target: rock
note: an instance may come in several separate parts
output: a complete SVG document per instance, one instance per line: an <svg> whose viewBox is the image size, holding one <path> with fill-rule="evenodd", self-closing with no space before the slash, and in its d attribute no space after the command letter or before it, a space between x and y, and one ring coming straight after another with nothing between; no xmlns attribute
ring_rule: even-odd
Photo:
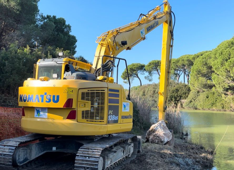
<svg viewBox="0 0 234 170"><path fill-rule="evenodd" d="M162 120L157 123L151 126L149 130L147 131L146 136L146 141L150 142L151 143L161 144L165 144L171 140L172 138L172 134L168 129L164 121Z"/></svg>

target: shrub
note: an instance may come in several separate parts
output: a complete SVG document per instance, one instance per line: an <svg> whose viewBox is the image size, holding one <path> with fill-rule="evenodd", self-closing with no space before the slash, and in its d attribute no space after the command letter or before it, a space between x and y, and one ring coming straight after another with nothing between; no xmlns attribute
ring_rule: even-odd
<svg viewBox="0 0 234 170"><path fill-rule="evenodd" d="M174 134L181 134L183 131L183 126L184 126L180 111L179 112L180 106L178 105L177 109L172 108L168 108L166 111L166 115L164 116L166 116L167 126L169 129L172 129Z"/></svg>
<svg viewBox="0 0 234 170"><path fill-rule="evenodd" d="M176 87L170 88L169 92L168 101L168 103L169 103L176 106L177 108L177 106L182 99L186 99L188 96L190 92L190 88L189 85L181 83L179 83L174 86Z"/></svg>
<svg viewBox="0 0 234 170"><path fill-rule="evenodd" d="M131 100L133 103L133 133L140 133L146 130L150 127L150 117L151 107L145 99L141 99L138 97L136 98L132 97Z"/></svg>

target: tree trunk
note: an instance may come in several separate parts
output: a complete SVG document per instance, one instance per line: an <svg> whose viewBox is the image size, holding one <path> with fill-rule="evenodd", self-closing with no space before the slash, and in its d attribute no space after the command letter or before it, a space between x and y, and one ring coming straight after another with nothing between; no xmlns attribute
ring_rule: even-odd
<svg viewBox="0 0 234 170"><path fill-rule="evenodd" d="M177 83L179 83L180 75L178 73L177 78Z"/></svg>
<svg viewBox="0 0 234 170"><path fill-rule="evenodd" d="M140 82L140 86L142 86L142 84L141 80L138 75L135 76L138 78Z"/></svg>
<svg viewBox="0 0 234 170"><path fill-rule="evenodd" d="M156 70L159 77L160 77L160 74L158 69Z"/></svg>
<svg viewBox="0 0 234 170"><path fill-rule="evenodd" d="M183 77L184 81L184 85L185 83L185 79L186 71L184 71Z"/></svg>
<svg viewBox="0 0 234 170"><path fill-rule="evenodd" d="M187 84L189 84L189 74L186 74L187 80Z"/></svg>

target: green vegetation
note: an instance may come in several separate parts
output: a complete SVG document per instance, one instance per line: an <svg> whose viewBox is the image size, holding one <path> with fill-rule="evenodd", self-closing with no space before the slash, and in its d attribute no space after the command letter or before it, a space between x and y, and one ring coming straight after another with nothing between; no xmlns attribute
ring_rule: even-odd
<svg viewBox="0 0 234 170"><path fill-rule="evenodd" d="M129 77L131 81L135 78L137 78L140 82L140 86L142 86L142 82L139 76L139 74L144 74L144 69L145 65L143 64L138 63L134 63L130 65L128 65L128 71ZM127 81L128 79L127 70L125 69L121 76L123 80Z"/></svg>
<svg viewBox="0 0 234 170"><path fill-rule="evenodd" d="M0 106L17 106L17 95L18 87L23 84L23 80L33 76L33 64L40 58L52 58L57 57L59 51L64 51L64 57L74 57L77 40L75 36L71 35L71 26L67 24L65 19L54 16L47 15L45 16L39 12L38 5L39 0L0 0L0 67ZM234 111L234 38L231 39L223 42L216 48L211 51L204 51L193 55L189 54L184 55L176 59L172 59L170 65L171 80L168 99L168 106L177 106L181 100L187 100L183 103L183 107L190 109L217 110L221 110ZM158 84L154 84L146 86L142 85L142 81L138 75L146 73L145 79L152 81L155 74L160 78L160 66L161 62L158 60L153 60L146 65L138 63L134 63L128 66L129 73L131 81L136 78L140 81L140 87L133 87L132 91L136 98L147 101L150 106L157 107L158 93ZM91 63L81 56L75 59L88 63ZM125 69L121 76L126 82L127 78L127 74Z"/></svg>
<svg viewBox="0 0 234 170"><path fill-rule="evenodd" d="M65 51L69 50L71 54L75 54L76 43L77 41L76 37L70 34L71 32L71 26L66 23L65 19L54 16L49 15L45 16L39 13L38 4L37 4L39 0L17 0L19 1L11 0L0 0L0 26L1 24L0 33L0 49L4 49L8 50L11 44L16 44L18 48L21 47L26 47L27 45L31 48L35 49L41 47L43 48L43 53L46 54L51 51L55 51L56 48L60 48ZM54 54L53 57L57 57Z"/></svg>
<svg viewBox="0 0 234 170"><path fill-rule="evenodd" d="M172 59L170 64L171 80L169 90L168 102L168 106L177 106L183 99L183 107L189 109L212 110L217 110L234 111L234 41L234 37L229 40L223 42L216 48L211 51L205 51L192 55L184 55L176 59ZM156 84L149 85L140 87L133 87L132 92L139 96L147 99L149 103L152 107L156 107L158 95L158 85ZM154 60L148 63L144 68L134 69L142 72L140 73L147 72L148 74L145 78L151 82L153 74L160 76L160 61ZM128 67L130 68L135 66L135 62ZM126 70L125 72L122 74L126 74Z"/></svg>
<svg viewBox="0 0 234 170"><path fill-rule="evenodd" d="M131 100L133 103L133 127L132 131L134 134L138 134L140 135L146 131L147 130L148 130L151 124L150 121L150 117L151 107L148 103L148 101L142 98L137 97L133 96L132 96Z"/></svg>
<svg viewBox="0 0 234 170"><path fill-rule="evenodd" d="M180 108L179 107L175 108L170 107L170 108L167 109L165 113L165 118L167 122L167 127L170 129L172 129L174 134L178 136L181 136L182 132L183 132L184 126L183 120L180 112Z"/></svg>
<svg viewBox="0 0 234 170"><path fill-rule="evenodd" d="M158 102L158 98L159 84L154 83L154 84L145 85L141 86L136 86L131 88L131 98L139 98L139 99L147 101L148 104L153 108L157 108ZM190 90L190 89L189 85L181 83L177 83L171 79L169 87L168 106L177 107L177 106L181 100L185 99L188 97Z"/></svg>
<svg viewBox="0 0 234 170"><path fill-rule="evenodd" d="M176 84L173 88L172 86L169 92L168 101L168 103L172 104L170 105L175 105L176 108L177 106L181 100L186 99L188 96L190 92L190 88L187 84L179 83L180 84Z"/></svg>
<svg viewBox="0 0 234 170"><path fill-rule="evenodd" d="M1 85L0 94L0 106L17 106L17 101L18 87L22 85L24 80L30 77L33 77L33 66L37 61L38 59L45 58L51 58L58 57L58 52L63 51L65 57L72 57L75 53L76 44L77 40L75 36L71 35L71 26L66 23L65 19L49 15L45 16L39 13L38 4L39 0L0 0L0 50L0 87Z"/></svg>
<svg viewBox="0 0 234 170"><path fill-rule="evenodd" d="M57 18L56 16L49 16L51 15L44 16L42 15L40 19L39 28L39 32L43 33L38 35L42 35L41 36L39 40L40 43L39 44L45 47L48 46L56 47L61 48L65 51L68 50L72 53L70 54L75 54L76 50L75 52L76 45L75 45L77 41L76 37L70 34L71 30L71 27L68 23L67 25L65 19L61 18Z"/></svg>
<svg viewBox="0 0 234 170"><path fill-rule="evenodd" d="M19 1L11 0L0 0L0 26L1 24L0 31L0 49L7 48L13 43L18 42L16 43L20 46L32 45L34 41L32 40L36 38L36 34L37 20L38 12L39 12L37 4L39 0L17 0Z"/></svg>
<svg viewBox="0 0 234 170"><path fill-rule="evenodd" d="M145 70L148 74L148 76L145 76L146 79L150 81L154 80L153 79L152 76L154 75L152 74L157 74L159 78L160 76L160 71L161 61L159 60L152 60L152 61L148 63L145 67Z"/></svg>
<svg viewBox="0 0 234 170"><path fill-rule="evenodd" d="M184 105L188 108L196 109L219 110L234 110L234 68L234 38L223 42L216 48L208 52L204 52L201 56L197 58L191 70L191 79L190 83L191 91L189 96Z"/></svg>
<svg viewBox="0 0 234 170"><path fill-rule="evenodd" d="M158 84L151 84L149 85L137 86L132 88L131 91L131 100L133 103L134 108L133 125L133 133L139 134L149 129L151 123L150 121L151 115L150 115L152 108L156 108L158 104ZM170 88L168 100L168 105L169 109L167 109L166 115L166 119L168 122L168 127L169 127L175 131L173 132L179 134L182 130L183 124L180 113L176 111L177 105L178 105L180 100L185 99L188 97L190 89L188 85L186 84L181 83L177 83L171 80L170 84Z"/></svg>

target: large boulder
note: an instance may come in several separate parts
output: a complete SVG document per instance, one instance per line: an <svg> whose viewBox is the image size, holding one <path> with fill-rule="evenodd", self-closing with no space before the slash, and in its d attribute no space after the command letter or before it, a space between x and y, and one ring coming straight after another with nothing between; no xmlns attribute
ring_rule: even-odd
<svg viewBox="0 0 234 170"><path fill-rule="evenodd" d="M167 127L164 121L162 120L157 123L152 125L148 131L147 130L146 137L146 141L152 143L161 144L165 144L171 140L172 138L172 134Z"/></svg>

